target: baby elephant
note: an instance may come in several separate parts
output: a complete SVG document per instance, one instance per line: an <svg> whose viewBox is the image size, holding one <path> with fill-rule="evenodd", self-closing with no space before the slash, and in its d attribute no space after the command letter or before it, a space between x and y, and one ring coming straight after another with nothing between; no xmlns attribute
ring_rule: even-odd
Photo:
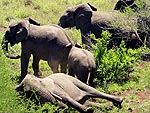
<svg viewBox="0 0 150 113"><path fill-rule="evenodd" d="M81 47L77 42L74 47L73 45L72 47L69 54L68 59L68 64L69 72L68 74L72 76L75 76L75 74L77 78L81 81L91 86L93 86L93 82L95 70L96 67L95 62L94 56L87 50L81 48Z"/></svg>
<svg viewBox="0 0 150 113"><path fill-rule="evenodd" d="M63 104L67 104L69 106L73 107L80 112L85 113L92 113L93 111L92 107L86 107L85 104L87 105L87 100L90 104L90 101L88 101L88 98L92 97L95 98L100 98L108 100L114 103L114 105L117 105L117 107L121 107L121 102L122 104L123 100L121 97L118 97L113 95L107 94L100 92L94 88L89 86L85 84L79 80L71 76L69 76L63 73L56 73L54 74L53 74L44 78L39 78L33 75L31 75L27 74L21 83L16 87L16 91L23 91L24 88L25 90L25 92L30 92L34 90L34 91L44 100L38 99L44 103L45 102L53 102L56 100L57 100ZM91 103L93 103L92 101Z"/></svg>

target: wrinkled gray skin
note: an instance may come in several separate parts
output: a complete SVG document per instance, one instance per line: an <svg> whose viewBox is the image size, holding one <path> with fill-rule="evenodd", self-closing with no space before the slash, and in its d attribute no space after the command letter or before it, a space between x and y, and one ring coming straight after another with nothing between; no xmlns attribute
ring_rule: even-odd
<svg viewBox="0 0 150 113"><path fill-rule="evenodd" d="M20 81L24 78L27 73L27 71L29 60L32 53L33 57L33 62L32 66L34 71L34 75L38 76L42 74L41 73L39 69L39 62L41 59L47 61L49 65L54 73L59 72L58 67L60 64L61 68L61 72L66 73L67 60L70 49L71 48L66 45L71 43L71 42L69 38L62 28L57 25L48 25L40 26L32 24L27 20L26 19L12 24L11 24L5 34L2 43L2 47L5 52L5 49L7 53L8 53L8 43L10 43L12 47L13 45L18 43L21 42L21 74ZM9 57L9 54L7 54L5 55L10 58L16 58L14 57Z"/></svg>
<svg viewBox="0 0 150 113"><path fill-rule="evenodd" d="M42 103L47 102L55 102L55 100L57 100L66 104L69 106L73 107L80 112L90 113L94 112L93 111L91 107L87 107L83 104L85 104L89 102L88 100L90 97L95 98L100 98L108 100L114 103L116 106L121 108L121 104L123 101L124 100L120 97L108 94L103 93L85 84L79 80L71 76L61 73L57 73L53 74L44 78L37 78L36 76L27 74L23 81L14 89L17 91L23 91L24 87L26 92L35 90L40 97L43 98Z"/></svg>
<svg viewBox="0 0 150 113"><path fill-rule="evenodd" d="M94 57L91 52L90 52L87 50L80 48L78 44L75 44L75 46L72 46L72 47L69 54L68 59L68 66L69 72L68 74L75 77L75 76L81 81L84 83L85 83L91 86L94 86L93 82L95 70L96 66Z"/></svg>
<svg viewBox="0 0 150 113"><path fill-rule="evenodd" d="M91 33L92 24L91 23L92 11L97 11L97 9L95 7L88 3L82 3L84 4L80 4L74 7L67 8L62 14L59 20L58 25L59 25L64 28L70 28L76 26L76 29L80 29L80 31L82 35L81 34L82 38L82 43L84 44L91 45L91 41L89 37L89 36Z"/></svg>
<svg viewBox="0 0 150 113"><path fill-rule="evenodd" d="M82 39L82 44L89 45L89 47L92 43L91 44L90 34L94 34L96 38L100 38L102 37L101 34L103 30L107 30L112 34L110 42L110 49L113 45L117 46L121 43L122 39L125 39L126 41L126 45L132 48L134 48L130 41L127 37L131 37L129 39L135 38L136 40L137 38L136 33L130 29L123 29L117 26L113 26L111 23L111 22L116 21L128 21L124 18L117 18L120 17L120 13L116 11L108 12L97 12L95 7L94 11L93 9L94 5L91 9L91 5L87 4L88 3L83 3L71 8L68 8L64 11L59 19L58 25L59 25L64 28L76 27L76 29L79 29L81 33Z"/></svg>

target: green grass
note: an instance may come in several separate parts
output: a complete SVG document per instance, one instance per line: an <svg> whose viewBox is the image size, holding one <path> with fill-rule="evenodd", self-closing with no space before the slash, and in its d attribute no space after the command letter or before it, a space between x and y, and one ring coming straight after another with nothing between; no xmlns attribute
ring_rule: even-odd
<svg viewBox="0 0 150 113"><path fill-rule="evenodd" d="M0 27L7 27L10 23L15 22L24 18L30 17L38 21L42 24L57 24L58 19L63 11L68 7L74 6L81 3L87 2L86 0L41 0L4 0L0 0L0 11L1 9L0 18ZM150 88L150 75L149 77L150 72L149 68L150 68L149 62L138 62L134 67L135 71L131 74L139 79L132 80L121 86L117 84L108 84L108 88L107 92L111 94L119 95L124 97L123 107L120 111L115 107L110 105L108 102L101 99L97 100L103 104L98 108L94 108L96 113L102 112L113 113L128 113L133 110L137 112L146 112L144 113L150 112L150 100L145 100L144 102L140 102L137 92L147 92ZM43 107L39 106L37 111L34 109L35 105L29 100L23 101L25 100L20 99L14 89L17 84L18 77L20 76L20 59L16 60L12 60L5 57L3 53L2 49L0 49L0 113L23 113L21 112L30 113L35 113L33 112L41 113L43 109L47 109L51 113L58 108L53 105L49 104L45 104ZM97 7L99 11L111 11L113 8L117 0L89 0L87 1ZM74 29L65 29L71 38L73 42L77 41L81 43L81 39L79 30ZM40 61L40 68L44 76L50 75L52 73L46 61ZM21 50L20 44L13 47L19 55ZM32 61L31 57L29 67L29 73L33 74L32 65L31 67ZM1 42L4 34L4 31L0 31L0 38ZM67 108L64 109L74 113L76 110ZM105 90L98 86L97 89L101 91L106 92ZM27 109L29 105L33 105L28 109ZM61 110L62 113L65 110Z"/></svg>

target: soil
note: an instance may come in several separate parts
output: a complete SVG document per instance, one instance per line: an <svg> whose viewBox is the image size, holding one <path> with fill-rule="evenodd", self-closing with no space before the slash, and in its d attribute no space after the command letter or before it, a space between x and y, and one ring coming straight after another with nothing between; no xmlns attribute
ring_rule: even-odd
<svg viewBox="0 0 150 113"><path fill-rule="evenodd" d="M0 27L0 31L6 31L7 27Z"/></svg>
<svg viewBox="0 0 150 113"><path fill-rule="evenodd" d="M134 88L132 91L132 89L125 92L121 94L123 96L127 98L126 100L125 98L125 102L129 104L130 106L128 109L129 112L132 113L139 113L140 108L142 108L141 110L145 108L143 108L144 106L144 104L148 103L149 104L150 104L150 88L145 88L145 89L141 91L142 90L138 91L134 91ZM150 62L142 61L138 66L138 68L143 69L147 66L145 65L149 65L150 63ZM146 106L145 105L146 109L149 109L150 107L150 105L147 105ZM132 99L132 94L134 97L134 99ZM144 111L142 111L145 113L148 113Z"/></svg>
<svg viewBox="0 0 150 113"><path fill-rule="evenodd" d="M148 103L149 102L150 104L150 89L146 89L146 91L139 91L136 93L137 99L136 103L135 101L131 101L130 103L131 107L128 109L130 112L131 113L137 113L140 111L136 110L144 107L140 106L144 103ZM149 106L150 108L150 105Z"/></svg>
<svg viewBox="0 0 150 113"><path fill-rule="evenodd" d="M140 103L146 101L146 100L150 100L150 90L146 89L148 90L144 92L138 92L137 95L139 99L139 101Z"/></svg>

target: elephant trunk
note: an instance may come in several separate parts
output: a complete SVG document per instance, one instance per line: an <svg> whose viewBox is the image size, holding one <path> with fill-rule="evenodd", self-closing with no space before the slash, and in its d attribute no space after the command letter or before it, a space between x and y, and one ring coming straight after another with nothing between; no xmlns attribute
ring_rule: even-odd
<svg viewBox="0 0 150 113"><path fill-rule="evenodd" d="M12 59L17 59L21 57L18 55L13 55L9 54L8 50L8 46L9 40L6 39L6 37L5 35L1 44L2 48L2 49L6 57Z"/></svg>

